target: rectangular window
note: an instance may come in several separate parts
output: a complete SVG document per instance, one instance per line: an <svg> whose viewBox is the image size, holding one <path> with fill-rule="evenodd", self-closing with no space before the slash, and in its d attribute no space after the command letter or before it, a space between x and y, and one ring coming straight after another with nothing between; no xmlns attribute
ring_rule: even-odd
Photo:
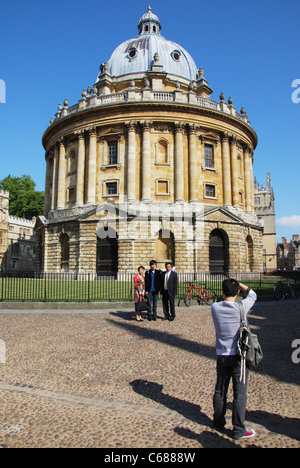
<svg viewBox="0 0 300 468"><path fill-rule="evenodd" d="M209 145L205 144L204 148L205 166L205 167L209 168L213 168L214 166L214 149L212 145Z"/></svg>
<svg viewBox="0 0 300 468"><path fill-rule="evenodd" d="M169 193L169 186L168 181L157 181L157 194L164 195L170 194Z"/></svg>
<svg viewBox="0 0 300 468"><path fill-rule="evenodd" d="M118 193L118 186L117 182L111 182L106 184L106 192L108 196L111 195L117 195Z"/></svg>
<svg viewBox="0 0 300 468"><path fill-rule="evenodd" d="M116 141L112 142L109 142L108 145L108 165L116 165L118 162L118 142Z"/></svg>
<svg viewBox="0 0 300 468"><path fill-rule="evenodd" d="M205 196L208 197L215 197L215 186L213 185L206 185L205 188Z"/></svg>

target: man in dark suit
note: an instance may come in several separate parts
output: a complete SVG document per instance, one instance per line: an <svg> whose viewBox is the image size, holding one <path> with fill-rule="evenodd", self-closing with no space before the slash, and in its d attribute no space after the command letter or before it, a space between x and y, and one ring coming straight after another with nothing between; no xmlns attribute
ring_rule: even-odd
<svg viewBox="0 0 300 468"><path fill-rule="evenodd" d="M157 309L158 295L162 289L162 271L157 269L157 264L155 260L151 260L150 265L150 270L146 271L145 278L145 292L148 299L148 320L156 321L157 313ZM151 309L153 306L152 313L151 317Z"/></svg>
<svg viewBox="0 0 300 468"><path fill-rule="evenodd" d="M177 294L178 281L178 277L176 272L171 270L173 265L170 261L165 264L166 270L163 274L163 283L162 294L163 308L165 320L173 321L175 318L175 298Z"/></svg>

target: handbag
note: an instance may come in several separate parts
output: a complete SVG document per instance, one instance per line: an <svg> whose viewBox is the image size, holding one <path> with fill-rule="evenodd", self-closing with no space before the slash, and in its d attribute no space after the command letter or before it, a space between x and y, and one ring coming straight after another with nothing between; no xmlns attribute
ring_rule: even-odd
<svg viewBox="0 0 300 468"><path fill-rule="evenodd" d="M253 369L258 367L258 365L262 362L263 358L263 353L257 335L252 333L249 325L247 325L243 304L240 301L239 305L241 317L241 322L239 336L237 343L236 354L240 358L242 363L241 368L241 381L245 382L245 373L246 366Z"/></svg>
<svg viewBox="0 0 300 468"><path fill-rule="evenodd" d="M141 302L136 303L136 311L140 312L144 311L148 311L148 300L147 302L143 300L139 301Z"/></svg>

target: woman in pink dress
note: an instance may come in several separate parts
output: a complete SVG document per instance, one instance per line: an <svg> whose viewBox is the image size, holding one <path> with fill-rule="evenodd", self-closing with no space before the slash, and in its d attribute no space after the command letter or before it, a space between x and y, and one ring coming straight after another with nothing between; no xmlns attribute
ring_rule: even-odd
<svg viewBox="0 0 300 468"><path fill-rule="evenodd" d="M135 302L136 320L139 321L143 321L142 317L141 316L141 311L137 311L137 305L138 303L143 301L145 293L145 280L144 276L145 268L141 265L138 269L138 274L134 275L135 293Z"/></svg>

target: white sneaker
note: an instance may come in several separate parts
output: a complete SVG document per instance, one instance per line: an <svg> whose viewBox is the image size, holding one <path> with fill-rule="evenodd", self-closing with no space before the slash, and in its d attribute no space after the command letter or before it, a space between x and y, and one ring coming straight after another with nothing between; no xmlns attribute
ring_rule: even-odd
<svg viewBox="0 0 300 468"><path fill-rule="evenodd" d="M255 436L256 434L254 430L248 429L247 428L245 435L238 438L239 439L247 439Z"/></svg>

